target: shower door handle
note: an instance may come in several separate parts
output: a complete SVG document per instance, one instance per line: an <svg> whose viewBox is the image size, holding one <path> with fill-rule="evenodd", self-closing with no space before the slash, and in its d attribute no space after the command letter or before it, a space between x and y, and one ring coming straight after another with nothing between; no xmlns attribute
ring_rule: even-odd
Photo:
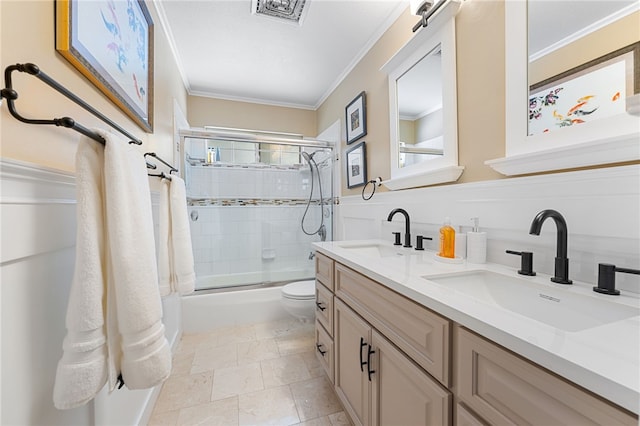
<svg viewBox="0 0 640 426"><path fill-rule="evenodd" d="M322 306L322 302L316 302L316 305L319 310L322 311L326 310L326 307L324 306Z"/></svg>

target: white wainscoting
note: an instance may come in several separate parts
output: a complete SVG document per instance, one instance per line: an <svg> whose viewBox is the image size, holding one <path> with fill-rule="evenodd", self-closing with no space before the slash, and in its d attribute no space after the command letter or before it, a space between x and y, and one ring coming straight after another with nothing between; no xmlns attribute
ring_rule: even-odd
<svg viewBox="0 0 640 426"><path fill-rule="evenodd" d="M404 222L401 215L396 215L392 223L385 221L392 208L404 208L410 214L413 245L418 234L434 237L425 247L437 250L439 228L446 216L450 216L455 229L464 224L463 232L470 231L471 217L479 217L481 230L488 233L488 261L515 267L519 266L519 257L504 253L506 249L530 251L534 252L534 269L542 273L553 274L556 245L556 227L552 220L545 221L540 237L529 235L530 224L536 214L543 209L555 209L565 217L568 228L568 250L570 278L596 284L598 263L612 263L616 265L636 269L640 268L640 166L632 165L591 170L424 188L375 194L371 201L363 201L359 195L341 198L337 211L336 239L343 240L371 238L393 239L391 232L404 231ZM620 273L616 277L617 287L623 290L640 293L640 276Z"/></svg>
<svg viewBox="0 0 640 426"><path fill-rule="evenodd" d="M0 223L1 229L0 274L1 376L2 383L0 423L10 425L132 425L145 424L159 389L139 391L119 390L108 396L105 389L96 400L76 409L59 411L53 406L52 395L57 364L62 354L62 342L65 335L65 315L75 259L76 211L75 176L71 174L16 161L0 160ZM181 331L179 296L163 298L164 320L169 341L175 348ZM157 220L157 197L153 197L154 215Z"/></svg>

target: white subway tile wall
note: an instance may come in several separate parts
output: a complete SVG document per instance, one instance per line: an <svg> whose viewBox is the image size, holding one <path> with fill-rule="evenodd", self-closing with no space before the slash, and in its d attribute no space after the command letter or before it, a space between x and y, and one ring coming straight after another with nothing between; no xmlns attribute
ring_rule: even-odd
<svg viewBox="0 0 640 426"><path fill-rule="evenodd" d="M311 175L308 167L283 169L254 166L198 166L189 166L187 192L190 202L189 213L196 212L197 220L190 221L196 273L199 277L258 273L265 280L269 280L274 272L300 273L300 278L312 277L314 268L314 260L308 258L312 250L311 243L321 239L316 235L307 235L302 232L301 221L305 211L311 185ZM319 186L316 178L313 189L312 202L305 216L305 231L310 232L317 230L321 221L321 210L318 204L320 196ZM329 167L321 167L324 200L331 198L331 176ZM331 228L330 216L324 218L329 237ZM324 210L329 211L332 204L326 204Z"/></svg>

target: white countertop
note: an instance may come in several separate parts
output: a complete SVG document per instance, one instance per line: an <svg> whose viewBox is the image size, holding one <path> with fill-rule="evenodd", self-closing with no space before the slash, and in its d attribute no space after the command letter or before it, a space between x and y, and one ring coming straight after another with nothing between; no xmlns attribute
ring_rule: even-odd
<svg viewBox="0 0 640 426"><path fill-rule="evenodd" d="M551 287L556 291L579 294L612 303L631 306L639 309L637 316L582 330L569 332L494 305L485 303L471 296L426 279L421 276L475 270L487 270L522 278L515 269L495 264L443 263L435 259L435 253L431 251L417 252L411 248L396 247L408 255L377 258L361 254L345 246L375 244L393 246L390 242L378 240L338 241L313 243L317 250L326 255L409 298L589 390L637 414L640 410L640 298L634 295L608 296L592 292L593 283L574 282L573 286L550 283L548 275L540 274L526 279L539 284Z"/></svg>

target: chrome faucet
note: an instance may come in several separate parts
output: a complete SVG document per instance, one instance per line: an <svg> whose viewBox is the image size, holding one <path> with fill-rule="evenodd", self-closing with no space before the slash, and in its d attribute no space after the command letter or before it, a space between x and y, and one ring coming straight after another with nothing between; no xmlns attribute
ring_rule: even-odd
<svg viewBox="0 0 640 426"><path fill-rule="evenodd" d="M568 278L569 261L567 255L567 243L568 237L566 221L560 213L554 210L548 209L538 213L531 224L529 234L534 235L539 235L543 222L548 218L552 218L556 224L557 230L557 252L555 260L555 272L550 281L561 284L572 284L572 280Z"/></svg>
<svg viewBox="0 0 640 426"><path fill-rule="evenodd" d="M405 234L404 243L403 247L412 247L411 243L410 226L410 221L409 214L405 210L400 208L396 208L389 213L387 220L391 222L393 217L396 213L400 213L404 216L405 220Z"/></svg>

